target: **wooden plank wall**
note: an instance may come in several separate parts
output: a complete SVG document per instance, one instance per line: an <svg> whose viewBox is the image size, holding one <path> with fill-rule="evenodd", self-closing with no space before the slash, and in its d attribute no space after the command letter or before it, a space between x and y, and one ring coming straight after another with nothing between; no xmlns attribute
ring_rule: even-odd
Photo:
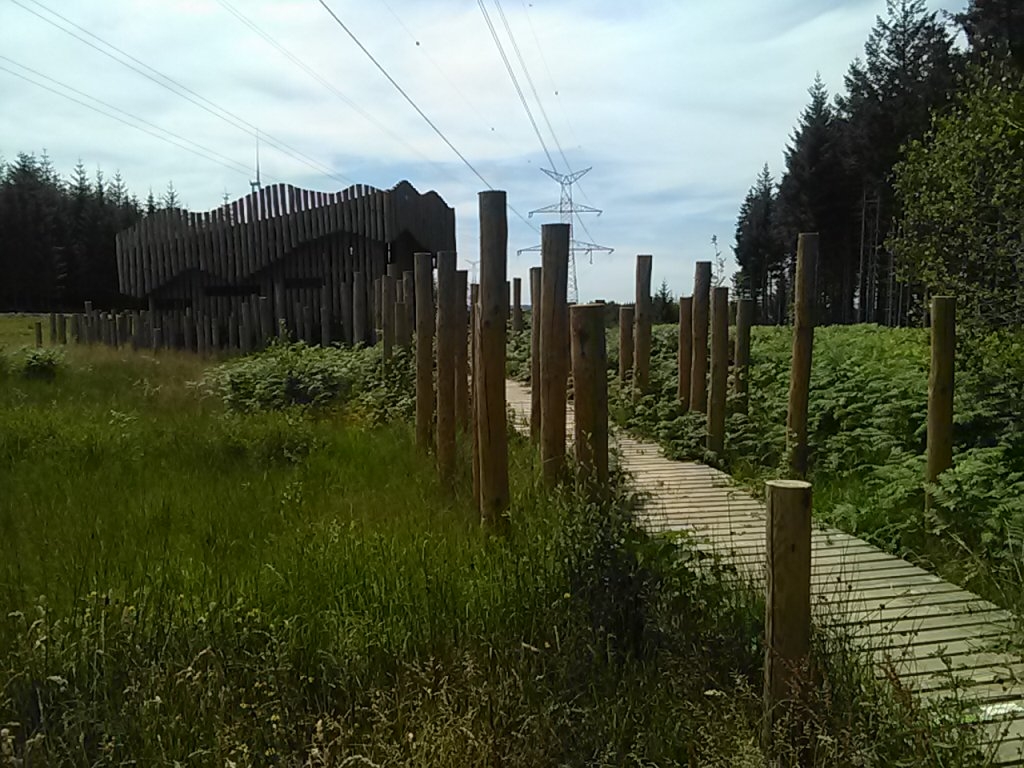
<svg viewBox="0 0 1024 768"><path fill-rule="evenodd" d="M426 250L454 250L454 213L435 192L421 195L407 181L386 192L361 184L333 193L314 192L282 184L266 186L210 212L196 213L178 209L161 210L116 236L119 289L126 295L149 299L151 317L145 320L153 327L161 326L163 341L201 348L204 334L225 344L236 335L243 347L242 318L248 318L248 331L253 337L260 324L258 297L273 297L275 284L283 285L282 317L292 338L321 339L321 306L325 301L332 339L352 339L352 318L345 316L355 306L372 307L371 287L385 272L389 256L389 243L406 231ZM366 301L353 303L351 295L356 271L365 275ZM363 326L372 330L375 325L367 316Z"/></svg>

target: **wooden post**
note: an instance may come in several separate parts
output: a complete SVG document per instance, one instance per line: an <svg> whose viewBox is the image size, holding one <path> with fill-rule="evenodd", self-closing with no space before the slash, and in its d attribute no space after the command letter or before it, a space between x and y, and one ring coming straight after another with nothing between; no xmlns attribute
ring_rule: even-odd
<svg viewBox="0 0 1024 768"><path fill-rule="evenodd" d="M34 323L35 335L35 347L40 349L43 345L43 326L41 321L37 321Z"/></svg>
<svg viewBox="0 0 1024 768"><path fill-rule="evenodd" d="M332 319L330 294L326 286L321 291L320 316L320 342L322 347L326 348L331 344L332 338Z"/></svg>
<svg viewBox="0 0 1024 768"><path fill-rule="evenodd" d="M51 312L48 317L49 323L49 342L50 346L56 346L57 342L57 320L56 313Z"/></svg>
<svg viewBox="0 0 1024 768"><path fill-rule="evenodd" d="M457 424L462 431L468 432L471 423L468 372L468 294L468 272L464 270L457 270L455 284L455 323L456 327L455 348L455 404Z"/></svg>
<svg viewBox="0 0 1024 768"><path fill-rule="evenodd" d="M395 341L394 312L396 288L394 278L389 275L381 277L381 320L383 347L383 355L385 360L390 359Z"/></svg>
<svg viewBox="0 0 1024 768"><path fill-rule="evenodd" d="M705 413L707 404L708 336L709 327L709 309L712 269L711 261L701 261L696 263L694 289L692 300L692 361L690 381L690 397L689 407L691 411Z"/></svg>
<svg viewBox="0 0 1024 768"><path fill-rule="evenodd" d="M607 359L604 322L605 304L586 304L571 307L570 312L574 405L574 432L576 456L580 483L587 488L590 496L596 500L604 497L608 482L608 416Z"/></svg>
<svg viewBox="0 0 1024 768"><path fill-rule="evenodd" d="M521 299L522 289L522 280L518 277L514 277L512 282L513 288L512 330L516 333L523 331L523 319Z"/></svg>
<svg viewBox="0 0 1024 768"><path fill-rule="evenodd" d="M530 378L531 396L531 408L530 429L531 439L534 444L539 444L541 435L541 332L542 271L542 267L532 267L529 272L530 278L531 320L531 374Z"/></svg>
<svg viewBox="0 0 1024 768"><path fill-rule="evenodd" d="M754 309L754 300L749 298L738 299L736 318L736 335L734 361L735 368L734 381L734 391L738 398L738 409L743 413L747 412L751 339L751 331Z"/></svg>
<svg viewBox="0 0 1024 768"><path fill-rule="evenodd" d="M152 328L152 350L154 354L158 353L163 346L163 330L159 325Z"/></svg>
<svg viewBox="0 0 1024 768"><path fill-rule="evenodd" d="M800 704L809 677L810 629L811 523L812 491L809 483L792 480L777 480L766 482L767 510L766 532L767 538L766 634L766 655L764 669L764 720L762 745L767 754L773 752L779 722L794 716L794 704Z"/></svg>
<svg viewBox="0 0 1024 768"><path fill-rule="evenodd" d="M367 315L367 298L365 272L354 272L352 284L353 298L352 302L353 312L352 322L353 334L353 344L365 344L368 340L366 325Z"/></svg>
<svg viewBox="0 0 1024 768"><path fill-rule="evenodd" d="M71 315L71 337L74 344L78 345L82 343L82 335L81 316L78 312Z"/></svg>
<svg viewBox="0 0 1024 768"><path fill-rule="evenodd" d="M566 442L566 404L568 365L566 344L568 333L567 295L570 236L569 224L544 224L542 230L541 367L541 455L544 480L551 487L561 480L564 469Z"/></svg>
<svg viewBox="0 0 1024 768"><path fill-rule="evenodd" d="M407 271L403 273L403 283L404 301L406 305L407 319L407 326L409 329L411 344L411 335L416 326L415 303L415 276L414 271Z"/></svg>
<svg viewBox="0 0 1024 768"><path fill-rule="evenodd" d="M67 345L67 316L60 312L57 316L58 342L62 345Z"/></svg>
<svg viewBox="0 0 1024 768"><path fill-rule="evenodd" d="M692 297L679 297L679 306L678 334L677 349L677 398L681 408L684 412L689 410L691 385L692 357L692 311L693 301Z"/></svg>
<svg viewBox="0 0 1024 768"><path fill-rule="evenodd" d="M712 296L711 377L711 388L707 418L707 449L720 457L724 450L724 446L729 357L728 288L715 287Z"/></svg>
<svg viewBox="0 0 1024 768"><path fill-rule="evenodd" d="M284 281L282 277L275 277L273 281L274 321L273 335L279 338L283 338L287 336L287 331L285 327L286 319L286 311Z"/></svg>
<svg viewBox="0 0 1024 768"><path fill-rule="evenodd" d="M479 434L481 518L485 527L496 531L504 527L510 499L509 487L505 382L507 304L506 280L507 270L507 213L505 192L492 190L479 193L480 239L480 275L479 344L480 364L477 397L477 429Z"/></svg>
<svg viewBox="0 0 1024 768"><path fill-rule="evenodd" d="M941 473L952 466L953 448L953 408L956 332L956 298L947 296L934 296L931 303L931 360L928 391L927 440L927 483L935 483ZM932 500L929 492L926 496L926 503L930 508Z"/></svg>
<svg viewBox="0 0 1024 768"><path fill-rule="evenodd" d="M634 362L634 341L633 330L635 318L634 307L620 307L619 316L619 375L620 381L624 386L630 379Z"/></svg>
<svg viewBox="0 0 1024 768"><path fill-rule="evenodd" d="M434 301L433 296L433 258L431 253L421 252L415 254L416 340L416 443L421 450L428 451L432 446L434 411L433 372Z"/></svg>
<svg viewBox="0 0 1024 768"><path fill-rule="evenodd" d="M472 473L473 497L479 508L482 503L480 492L479 431L477 427L479 416L477 409L479 402L479 395L478 390L480 365L479 342L479 284L473 283L470 287L470 350L471 368L470 399L472 442Z"/></svg>
<svg viewBox="0 0 1024 768"><path fill-rule="evenodd" d="M651 278L652 272L652 255L638 255L636 262L635 334L634 347L634 373L635 393L642 394L648 391L650 383L650 367L652 320Z"/></svg>
<svg viewBox="0 0 1024 768"><path fill-rule="evenodd" d="M808 466L807 426L808 414L808 404L813 338L813 300L819 240L817 233L804 233L799 235L796 267L794 320L791 377L787 421L787 451L789 455L790 474L795 478L802 479L806 477Z"/></svg>
<svg viewBox="0 0 1024 768"><path fill-rule="evenodd" d="M437 254L437 456L438 474L444 484L450 483L454 475L455 467L456 432L455 385L455 362L457 341L456 304L456 255L454 251L442 251Z"/></svg>
<svg viewBox="0 0 1024 768"><path fill-rule="evenodd" d="M411 343L411 331L408 325L408 317L405 302L396 302L394 306L394 318L395 336L397 345L407 350Z"/></svg>
<svg viewBox="0 0 1024 768"><path fill-rule="evenodd" d="M262 349L267 345L274 334L273 323L273 314L270 297L260 296L258 300L260 325L259 330L258 347Z"/></svg>

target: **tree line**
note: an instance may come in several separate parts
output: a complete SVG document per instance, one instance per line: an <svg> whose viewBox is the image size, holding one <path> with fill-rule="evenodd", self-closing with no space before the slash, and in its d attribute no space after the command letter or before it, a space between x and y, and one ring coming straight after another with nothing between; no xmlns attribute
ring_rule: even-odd
<svg viewBox="0 0 1024 768"><path fill-rule="evenodd" d="M118 292L115 244L115 235L148 214L165 207L177 207L180 203L172 182L158 200L151 190L143 203L129 191L119 171L109 180L100 169L91 177L81 160L67 179L61 178L45 151L40 155L21 153L10 163L0 158L0 311L44 311L80 308L87 299L104 308L126 308L132 302Z"/></svg>
<svg viewBox="0 0 1024 768"><path fill-rule="evenodd" d="M877 17L860 57L849 65L841 92L831 96L819 76L809 88L810 98L786 147L781 178L777 183L766 163L740 206L733 250L739 268L733 279L737 294L755 299L762 322L784 322L790 305L797 233L818 231L820 246L817 285L819 321L835 323L872 322L894 325L921 322L929 296L952 291L962 298L967 316L989 324L1024 320L1024 179L1019 172L1024 160L1024 4L1016 0L972 0L963 12L951 15L928 11L923 0L887 0L886 15Z"/></svg>

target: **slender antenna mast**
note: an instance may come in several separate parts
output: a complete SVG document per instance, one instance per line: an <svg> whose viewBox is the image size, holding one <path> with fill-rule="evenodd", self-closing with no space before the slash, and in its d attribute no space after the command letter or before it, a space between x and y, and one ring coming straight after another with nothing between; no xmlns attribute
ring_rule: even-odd
<svg viewBox="0 0 1024 768"><path fill-rule="evenodd" d="M250 181L251 190L255 191L261 188L260 149L259 132L257 128L256 135L256 176L255 181Z"/></svg>

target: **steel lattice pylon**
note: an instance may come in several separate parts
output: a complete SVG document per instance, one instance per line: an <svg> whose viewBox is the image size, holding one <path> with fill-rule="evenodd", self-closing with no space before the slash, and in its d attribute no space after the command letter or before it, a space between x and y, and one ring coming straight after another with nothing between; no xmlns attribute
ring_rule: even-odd
<svg viewBox="0 0 1024 768"><path fill-rule="evenodd" d="M573 236L573 219L583 213L602 214L601 210L590 206L575 203L573 199L572 186L592 168L588 168L566 174L547 169L542 169L544 173L560 184L561 192L559 203L532 210L527 214L531 217L535 214L559 214L561 224L569 224L570 240L568 283L568 302L575 303L578 299L578 292L575 253L584 252L591 257L594 252L612 253L614 249L588 242L576 240ZM541 251L541 245L517 250L518 254Z"/></svg>

